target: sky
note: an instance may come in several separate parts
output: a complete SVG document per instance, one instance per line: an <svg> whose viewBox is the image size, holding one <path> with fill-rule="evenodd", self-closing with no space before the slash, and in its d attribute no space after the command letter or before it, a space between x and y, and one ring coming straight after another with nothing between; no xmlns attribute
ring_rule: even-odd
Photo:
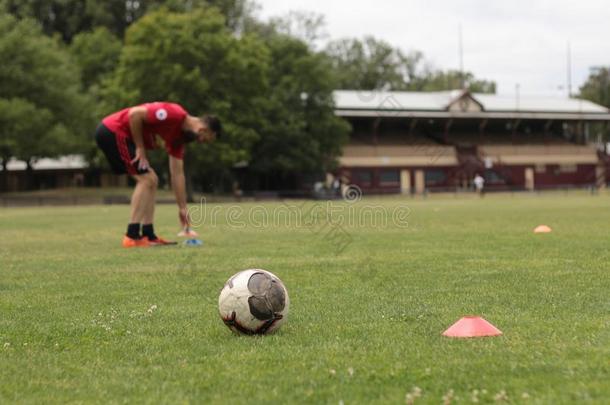
<svg viewBox="0 0 610 405"><path fill-rule="evenodd" d="M459 42L460 25L462 32L464 70L474 73L476 78L496 81L498 94L511 95L518 91L523 95L568 97L568 42L571 56L572 93L577 93L580 86L586 81L592 66L610 66L610 0L375 0L258 0L260 17L282 16L291 11L308 11L323 15L329 40L345 38L362 38L368 34L381 39L404 51L419 50L433 67L440 69L460 69Z"/></svg>

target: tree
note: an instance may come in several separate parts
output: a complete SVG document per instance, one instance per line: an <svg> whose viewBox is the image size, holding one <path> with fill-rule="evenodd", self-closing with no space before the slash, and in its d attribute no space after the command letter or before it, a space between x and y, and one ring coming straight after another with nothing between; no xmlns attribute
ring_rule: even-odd
<svg viewBox="0 0 610 405"><path fill-rule="evenodd" d="M589 76L585 82L580 88L580 97L610 108L610 67L598 67L594 68L591 68Z"/></svg>
<svg viewBox="0 0 610 405"><path fill-rule="evenodd" d="M36 153L40 146L37 141L40 141L39 137L32 136L32 134L48 134L47 128L50 123L51 115L48 110L40 110L33 104L23 99L8 99L0 98L0 159L3 171L2 181L0 184L0 190L6 189L6 183L7 165L10 159L14 157L19 158L28 157L29 153ZM33 120L32 117L38 117Z"/></svg>
<svg viewBox="0 0 610 405"><path fill-rule="evenodd" d="M48 109L40 108L27 100L19 98L6 99L2 98L0 102L0 155L3 167L6 171L6 164L12 158L23 159L30 165L32 157L39 156L53 155L61 153L62 139L61 128L56 128L49 131L52 123L53 114Z"/></svg>
<svg viewBox="0 0 610 405"><path fill-rule="evenodd" d="M153 0L148 2L147 11L153 11L163 7L173 12L191 12L198 9L203 9L213 7L218 9L225 18L225 24L232 32L242 31L245 20L253 18L252 14L256 8L256 4L248 0Z"/></svg>
<svg viewBox="0 0 610 405"><path fill-rule="evenodd" d="M306 43L311 49L315 49L318 42L329 37L325 29L326 24L324 16L316 13L304 11L292 11L281 17L272 18L269 23L265 24L267 32L281 34L298 39Z"/></svg>
<svg viewBox="0 0 610 405"><path fill-rule="evenodd" d="M202 8L217 7L226 17L226 23L232 30L238 30L244 19L249 17L253 11L254 4L247 0L106 0L102 1L94 0L0 0L0 10L9 13L18 18L31 18L38 21L47 35L59 34L64 42L71 43L74 37L80 33L93 31L96 27L104 27L119 38L123 38L125 32L128 27L149 12L164 8L173 12L190 12Z"/></svg>
<svg viewBox="0 0 610 405"><path fill-rule="evenodd" d="M585 82L580 88L580 92L579 97L596 103L604 106L610 109L610 67L594 67L596 68L591 68L589 76ZM591 127L592 132L598 134L607 141L610 139L610 128L601 124L592 124Z"/></svg>
<svg viewBox="0 0 610 405"><path fill-rule="evenodd" d="M80 72L71 59L68 52L59 41L45 36L35 22L27 19L20 21L9 15L0 15L0 58L4 61L0 66L0 104L2 108L0 119L0 127L3 161L12 156L25 160L29 167L39 157L51 157L81 151L86 138L85 134L93 129L89 99L81 93L79 85Z"/></svg>
<svg viewBox="0 0 610 405"><path fill-rule="evenodd" d="M188 148L185 161L191 173L197 173L195 181L207 184L210 177L218 178L225 174L235 163L249 159L250 146L260 135L256 130L262 127L260 111L266 92L269 55L263 43L253 36L247 35L237 38L231 34L222 15L215 9L200 9L190 13L174 13L163 10L150 13L129 28L116 72L104 89L106 112L149 101L162 100L178 102L194 115L206 112L217 113L226 124L226 137L210 146Z"/></svg>
<svg viewBox="0 0 610 405"><path fill-rule="evenodd" d="M425 91L437 91L459 89L463 87L468 89L474 93L496 93L496 84L492 81L482 80L476 79L472 73L468 72L463 73L459 71L453 70L444 71L438 70L439 71L428 72L424 75L413 80L410 86L410 90Z"/></svg>
<svg viewBox="0 0 610 405"><path fill-rule="evenodd" d="M103 1L91 0L38 0L34 1L10 0L0 0L0 8L20 19L29 18L37 20L42 27L44 33L50 35L59 34L64 42L71 42L73 37L81 32L90 31L102 25L121 38L128 25L142 16L146 11L143 6L147 1L107 0Z"/></svg>
<svg viewBox="0 0 610 405"><path fill-rule="evenodd" d="M326 52L330 57L340 89L361 90L425 91L437 91L459 89L463 86L469 88L472 92L495 93L496 87L494 82L476 79L472 73L468 72L434 70L425 61L422 53L418 51L412 51L407 54L385 42L371 37L365 37L364 40L354 39L345 39L331 42L326 48Z"/></svg>
<svg viewBox="0 0 610 405"><path fill-rule="evenodd" d="M105 27L99 27L91 32L84 32L77 34L69 48L82 73L83 84L84 88L89 89L93 86L99 86L103 80L110 77L116 67L121 52L122 42Z"/></svg>
<svg viewBox="0 0 610 405"><path fill-rule="evenodd" d="M364 40L354 39L344 39L332 42L327 46L326 51L330 58L337 78L339 89L376 90L382 89L391 90L406 90L411 82L418 76L418 72L423 56L420 52L415 51L405 54L384 41L368 36Z"/></svg>
<svg viewBox="0 0 610 405"><path fill-rule="evenodd" d="M166 100L179 102L192 112L215 112L226 122L226 138L210 146L189 148L185 162L194 175L196 184L218 184L220 179L228 177L232 166L238 163L248 163L250 170L267 175L322 172L333 167L347 132L347 125L334 115L332 95L334 84L325 55L312 52L304 42L278 33L263 38L258 34L246 32L237 38L226 26L223 16L215 9L200 9L190 13L174 13L162 10L148 14L128 29L116 72L105 88L105 98L108 112L130 105L156 100Z"/></svg>
<svg viewBox="0 0 610 405"><path fill-rule="evenodd" d="M250 168L261 176L274 179L268 187L290 185L290 177L295 176L319 175L336 168L336 159L341 153L341 147L346 143L349 127L347 123L334 115L334 103L332 95L335 85L328 60L325 55L311 51L305 42L292 37L275 33L266 38L266 42L271 51L270 90L266 103L261 111L265 118L265 127L261 132L262 136L254 146Z"/></svg>

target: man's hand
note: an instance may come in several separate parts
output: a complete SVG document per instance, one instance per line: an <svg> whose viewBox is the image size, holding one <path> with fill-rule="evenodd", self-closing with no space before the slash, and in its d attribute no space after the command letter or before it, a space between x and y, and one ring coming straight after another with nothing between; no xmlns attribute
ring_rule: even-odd
<svg viewBox="0 0 610 405"><path fill-rule="evenodd" d="M130 162L133 164L138 161L138 169L143 171L149 169L150 165L147 159L146 152L144 148L136 148L135 154L135 158Z"/></svg>
<svg viewBox="0 0 610 405"><path fill-rule="evenodd" d="M189 227L190 227L190 220L188 215L188 211L186 207L182 207L184 208L179 208L179 216L180 222L183 228L185 229Z"/></svg>

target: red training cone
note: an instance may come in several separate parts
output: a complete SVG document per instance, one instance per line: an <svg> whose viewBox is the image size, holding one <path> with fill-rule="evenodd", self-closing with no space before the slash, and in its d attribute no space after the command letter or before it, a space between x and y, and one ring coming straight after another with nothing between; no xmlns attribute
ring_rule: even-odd
<svg viewBox="0 0 610 405"><path fill-rule="evenodd" d="M468 316L460 319L445 331L442 335L448 337L454 337L461 338L474 337L497 336L502 335L502 332L493 325L481 317L472 316Z"/></svg>
<svg viewBox="0 0 610 405"><path fill-rule="evenodd" d="M540 225L534 229L534 233L548 233L552 232L552 230L549 226L545 225Z"/></svg>

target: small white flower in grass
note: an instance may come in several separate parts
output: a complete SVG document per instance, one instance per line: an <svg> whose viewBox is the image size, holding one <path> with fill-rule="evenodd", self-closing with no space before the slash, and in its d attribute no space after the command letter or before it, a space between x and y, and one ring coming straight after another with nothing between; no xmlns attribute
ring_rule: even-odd
<svg viewBox="0 0 610 405"><path fill-rule="evenodd" d="M522 399L525 400L529 399L530 397L530 396L527 392L523 392L521 396Z"/></svg>
<svg viewBox="0 0 610 405"><path fill-rule="evenodd" d="M422 391L422 389L416 386L412 388L411 392L407 393L405 397L405 401L407 405L412 405L414 404L416 399L420 397L421 397Z"/></svg>
<svg viewBox="0 0 610 405"><path fill-rule="evenodd" d="M497 402L503 402L508 401L508 396L505 390L501 390L501 391L497 393L494 397L494 400Z"/></svg>
<svg viewBox="0 0 610 405"><path fill-rule="evenodd" d="M351 378L354 374L354 369L351 367L347 369L349 375Z"/></svg>
<svg viewBox="0 0 610 405"><path fill-rule="evenodd" d="M471 402L476 403L480 402L479 401L479 390L476 389L472 391L471 398Z"/></svg>
<svg viewBox="0 0 610 405"><path fill-rule="evenodd" d="M5 342L3 346L5 348L7 348L11 346L12 345L8 342Z"/></svg>
<svg viewBox="0 0 610 405"><path fill-rule="evenodd" d="M151 314L157 309L157 305L153 305L146 311Z"/></svg>
<svg viewBox="0 0 610 405"><path fill-rule="evenodd" d="M344 401L342 399L339 401L339 405L344 405Z"/></svg>
<svg viewBox="0 0 610 405"><path fill-rule="evenodd" d="M334 369L330 369L329 372L332 376L335 376L336 374L336 370Z"/></svg>
<svg viewBox="0 0 610 405"><path fill-rule="evenodd" d="M28 344L29 343L25 342L24 341L23 346L27 346Z"/></svg>
<svg viewBox="0 0 610 405"><path fill-rule="evenodd" d="M451 389L442 397L443 401L443 404L445 405L449 405L452 403L454 396L454 391L455 390Z"/></svg>

